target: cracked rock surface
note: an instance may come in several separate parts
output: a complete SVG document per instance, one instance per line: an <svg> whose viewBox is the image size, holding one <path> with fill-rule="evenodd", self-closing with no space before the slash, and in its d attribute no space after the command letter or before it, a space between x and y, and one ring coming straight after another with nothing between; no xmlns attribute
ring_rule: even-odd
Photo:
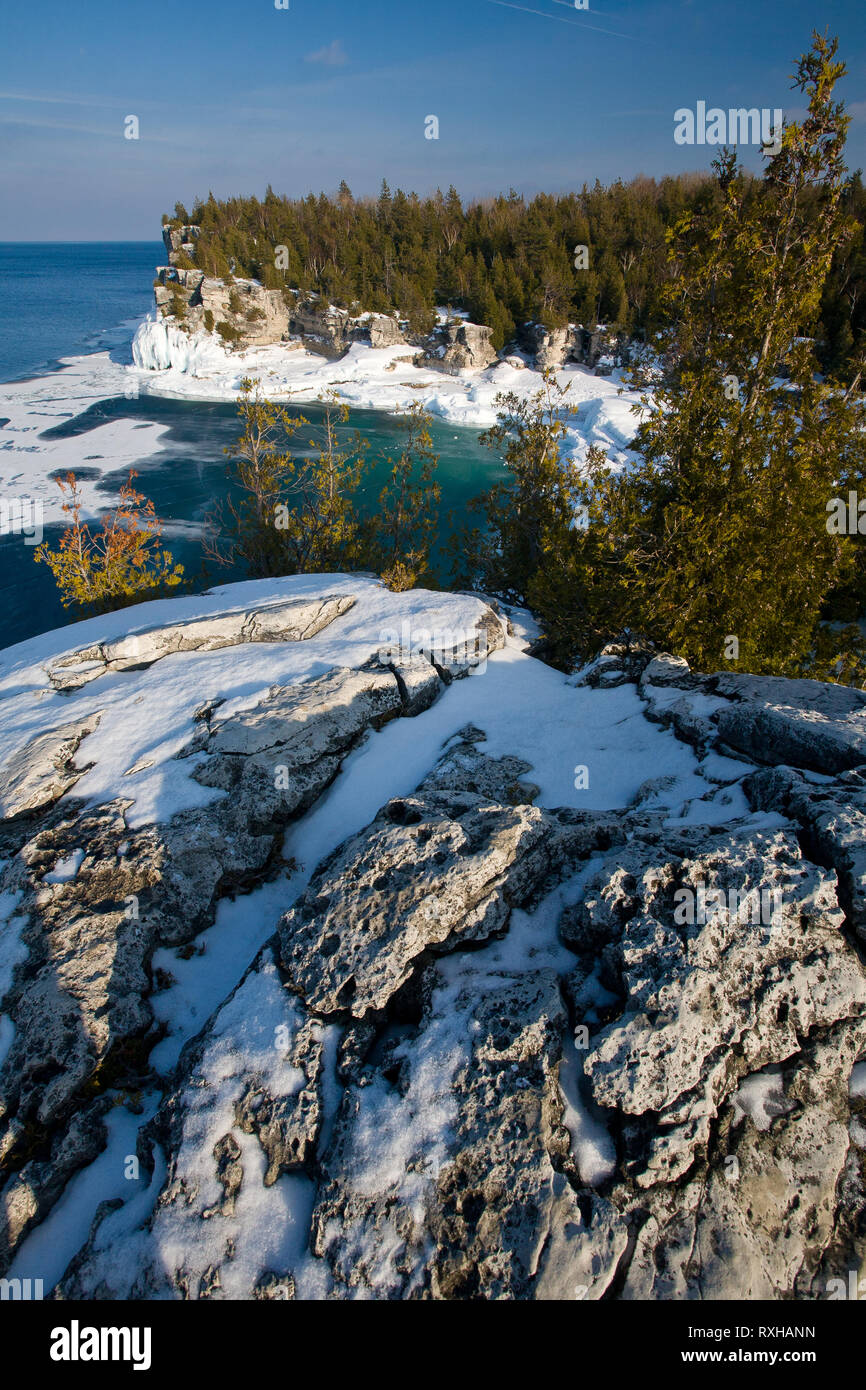
<svg viewBox="0 0 866 1390"><path fill-rule="evenodd" d="M180 622L150 639L149 652L194 651L201 665L183 734L157 764L166 779L185 778L184 803L169 816L137 817L134 781L97 800L88 773L117 714L113 671L135 682L134 654L115 639L77 656L102 663L99 711L73 689L48 694L65 709L13 749L0 837L0 1274L26 1255L29 1232L51 1219L73 1175L90 1164L105 1188L56 1274L56 1298L544 1300L820 1298L866 1260L866 694L837 687L724 673L702 676L667 654L618 645L573 683L511 645L476 676L505 640L501 619L476 599L422 596L408 646L390 650L379 633L400 631L409 600L358 581L347 605L312 632L329 603L347 599L332 582L307 592L233 614L248 635L219 650L176 646ZM620 786L599 788L593 752L618 738L627 718L650 730L655 742ZM551 763L530 725L535 707L555 710L542 732L563 764L586 763L595 799L550 800ZM119 1101L140 1118L129 1139L139 1176L125 1188L106 1158ZM433 641L455 603L454 627L487 633L477 648ZM185 1005L197 1012L162 1071L153 1061ZM228 689L226 661L263 663ZM335 642L338 624L362 621L352 644Z"/></svg>

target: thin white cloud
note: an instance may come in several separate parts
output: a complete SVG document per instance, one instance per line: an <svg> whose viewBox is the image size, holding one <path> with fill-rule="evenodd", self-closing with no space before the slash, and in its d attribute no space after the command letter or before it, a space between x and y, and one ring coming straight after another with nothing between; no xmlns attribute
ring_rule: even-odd
<svg viewBox="0 0 866 1390"><path fill-rule="evenodd" d="M305 61L309 63L319 63L325 66L334 67L346 65L348 59L340 39L335 39L332 43L312 53L305 56Z"/></svg>
<svg viewBox="0 0 866 1390"><path fill-rule="evenodd" d="M122 120L110 128L79 125L44 119L38 119L0 114L0 125L5 126L44 130L61 131L71 135L83 135L94 136L136 144L138 141L126 142L124 138L124 125ZM149 141L155 143L177 145L176 136L166 136L144 133L139 140L142 145Z"/></svg>
<svg viewBox="0 0 866 1390"><path fill-rule="evenodd" d="M118 105L116 101L103 98L91 97L84 98L73 96L53 94L38 94L24 93L0 90L0 100L26 102L40 104L91 106Z"/></svg>

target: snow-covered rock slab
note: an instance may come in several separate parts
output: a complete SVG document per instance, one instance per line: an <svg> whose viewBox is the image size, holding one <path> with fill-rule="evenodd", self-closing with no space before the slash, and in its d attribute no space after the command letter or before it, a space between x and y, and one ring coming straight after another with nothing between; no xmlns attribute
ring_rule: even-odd
<svg viewBox="0 0 866 1390"><path fill-rule="evenodd" d="M383 621L369 601L360 643L346 642L345 653L363 663L305 676L303 664L288 685L277 684L226 705L222 680L180 672L184 704L196 730L192 738L143 757L125 753L123 774L113 782L111 799L89 803L76 788L88 769L100 771L99 750L88 743L87 767L79 746L105 721L104 710L81 707L89 693L50 691L42 700L77 703L80 718L28 739L8 759L2 835L13 857L2 874L2 900L16 903L17 932L11 985L0 1004L15 1021L0 1067L0 1172L10 1172L0 1224L0 1263L5 1264L30 1227L46 1215L78 1165L99 1153L101 1129L94 1096L117 1076L144 1081L147 1054L158 1039L150 961L156 948L182 948L211 927L221 900L264 883L280 871L279 849L284 826L322 794L362 736L413 710L393 672L375 659ZM123 670L123 681L105 689L111 710L110 747L128 750L127 732L141 733L149 670L162 654L205 663L274 643L309 648L358 603L354 592L330 593L325 582L320 593L142 628L141 632L78 649L70 658L102 656L105 679ZM175 776L183 767L209 799L137 826L130 815L141 778ZM276 1151L292 1144L277 1110L256 1120ZM485 605L465 598L452 605L456 619L484 618ZM91 1113L94 1141L82 1147L70 1115ZM427 659L431 697L446 687ZM437 597L430 608L440 622L449 600ZM41 655L51 638L24 644ZM111 614L93 627L117 624ZM77 799L63 796L75 785Z"/></svg>
<svg viewBox="0 0 866 1390"><path fill-rule="evenodd" d="M468 757L461 763L453 754L414 795L389 801L369 827L345 843L315 874L302 900L280 922L281 957L290 983L315 1013L359 1018L379 1014L409 980L425 952L451 950L505 930L512 902L522 902L548 867L550 827L542 811L529 805L505 805L475 791L461 791ZM526 765L509 762L507 769L493 767L486 780L514 785Z"/></svg>
<svg viewBox="0 0 866 1390"><path fill-rule="evenodd" d="M0 820L9 820L21 815L40 811L54 803L75 784L84 770L75 766L75 755L83 739L95 729L101 716L98 711L81 720L65 723L32 738L8 758L0 771Z"/></svg>
<svg viewBox="0 0 866 1390"><path fill-rule="evenodd" d="M309 600L293 600L256 609L229 613L136 632L113 642L97 644L63 656L47 673L52 683L58 690L74 690L107 672L142 669L172 653L197 651L210 652L241 644L308 640L350 609L355 603L354 596L343 594Z"/></svg>
<svg viewBox="0 0 866 1390"><path fill-rule="evenodd" d="M427 987L428 1001L417 1039L393 1050L388 1073L398 1072L397 1085L387 1086L371 1067L346 1089L332 1142L323 1159L323 1190L313 1214L312 1252L331 1267L338 1291L353 1297L526 1298L543 1288L550 1297L574 1298L579 1284L585 1293L590 1282L584 1222L577 1196L560 1168L568 1143L555 1076L566 1015L555 972L548 970L494 976L480 999L472 989L450 990L431 969ZM612 1240L598 1239L593 1284L602 1289L627 1241L624 1229Z"/></svg>
<svg viewBox="0 0 866 1390"><path fill-rule="evenodd" d="M226 815L241 832L247 826L262 830L282 824L313 801L336 775L343 757L366 729L378 729L405 711L395 676L388 670L340 668L312 681L272 689L259 705L221 721L212 720L181 755L204 755L192 774L199 783L227 793Z"/></svg>

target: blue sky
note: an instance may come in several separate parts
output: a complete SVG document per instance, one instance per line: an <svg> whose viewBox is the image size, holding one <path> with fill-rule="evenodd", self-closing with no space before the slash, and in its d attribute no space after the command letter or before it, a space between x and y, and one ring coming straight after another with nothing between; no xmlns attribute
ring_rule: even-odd
<svg viewBox="0 0 866 1390"><path fill-rule="evenodd" d="M343 177L357 195L377 192L382 180L422 193L454 183L463 195L567 189L594 180L707 167L714 151L673 143L673 111L696 104L794 108L789 76L814 27L838 33L849 72L842 89L855 117L849 139L849 167L866 166L866 32L862 0L603 0L581 12L567 0L293 0L288 10L276 9L273 0L47 0L15 7L5 0L0 21L0 240L153 239L163 212L200 194L263 193L267 184L292 196L335 189ZM424 139L424 120L431 113L439 118L439 140ZM140 139L124 139L124 119L138 116Z"/></svg>

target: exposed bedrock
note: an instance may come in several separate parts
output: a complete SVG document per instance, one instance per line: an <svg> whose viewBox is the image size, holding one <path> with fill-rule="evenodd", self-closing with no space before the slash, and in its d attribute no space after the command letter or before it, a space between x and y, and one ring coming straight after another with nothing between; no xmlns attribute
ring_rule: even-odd
<svg viewBox="0 0 866 1390"><path fill-rule="evenodd" d="M795 768L782 767L754 772L744 784L752 805L758 810L775 811L787 816L801 828L801 840L818 862L832 866L839 880L839 899L855 932L866 946L866 770L859 768L822 783L817 783Z"/></svg>
<svg viewBox="0 0 866 1390"><path fill-rule="evenodd" d="M193 619L180 623L136 632L112 642L95 644L66 655L49 668L48 675L55 688L62 690L76 689L108 672L134 670L147 667L166 656L176 652L209 651L252 643L308 640L352 608L356 602L352 595L335 595L307 600L292 600L244 611Z"/></svg>
<svg viewBox="0 0 866 1390"><path fill-rule="evenodd" d="M156 946L183 946L212 924L220 898L248 891L279 871L281 834L287 823L308 808L337 775L343 758L365 734L394 718L418 712L419 671L410 694L394 670L372 663L366 669L336 668L321 677L271 691L255 706L223 720L212 703L195 739L181 754L195 759L194 778L221 793L209 806L177 814L167 823L135 829L127 825L128 800L92 807L62 797L83 774L75 756L83 739L98 724L98 714L36 736L7 763L5 818L0 833L11 857L0 876L0 893L9 895L18 932L18 961L2 1005L15 1022L14 1036L0 1071L0 1248L1 1269L28 1228L45 1216L74 1170L97 1155L105 1136L97 1128L95 1145L72 1140L82 1107L107 1086L136 1083L147 1074L147 1055L158 1035L149 999L154 987L149 964ZM123 642L102 649L103 670L130 659L144 665L172 651L208 649L244 641L299 640L323 626L353 601L326 599L233 615L230 622L186 624L146 632L136 654ZM424 664L424 707L446 686L428 658L410 659L406 670ZM274 1112L267 1131L277 1137L282 1119ZM468 656L460 672L481 658Z"/></svg>
<svg viewBox="0 0 866 1390"><path fill-rule="evenodd" d="M107 1211L64 1286L67 1296L104 1296L293 1297L298 1280L321 1296L424 1299L815 1298L866 1255L863 1214L866 1098L848 1087L855 1064L866 1054L866 971L848 936L834 869L807 856L797 827L740 821L720 829L665 823L665 813L552 813L537 809L524 762L482 754L478 729L467 728L413 795L392 802L325 861L242 986L185 1055L185 1075L147 1133L169 1160L161 1197L124 1258ZM579 891L557 917L571 965L539 965L514 970L490 952L521 905L525 921L539 919L573 876ZM255 1240L287 1218L271 1191L278 1174L303 1171L316 1186L309 1249L289 1266L255 1253ZM326 1102L328 1068L336 1058L337 1097Z"/></svg>
<svg viewBox="0 0 866 1390"><path fill-rule="evenodd" d="M679 736L698 745L712 743L766 765L789 764L832 776L866 763L866 692L811 680L751 676L725 672L703 677L692 673L684 661L661 653L643 663L639 690L648 703L648 716L673 728ZM610 656L612 668L640 660L639 653Z"/></svg>
<svg viewBox="0 0 866 1390"><path fill-rule="evenodd" d="M599 688L635 681L649 716L695 747L713 774L738 781L736 811L724 825L701 824L667 806L591 811L541 806L533 768L501 744L486 754L484 728L462 727L412 793L393 798L314 867L305 892L274 910L274 934L186 1047L137 1146L151 1201L104 1204L62 1283L62 1297L494 1299L819 1299L866 1259L865 694L802 682L691 672L684 663L641 647L609 649L583 680ZM485 653L434 652L421 645L271 690L228 715L213 697L182 756L196 780L216 793L208 805L142 829L127 823L128 803L88 806L74 788L87 758L87 724L64 723L17 752L3 835L8 859L0 885L19 944L2 1008L16 1026L0 1076L1 1263L105 1144L106 1087L154 1082L146 1061L157 1031L150 1001L154 947L187 943L211 924L221 896L251 889L279 871L282 828L311 807L368 733L408 714L429 728L423 711Z"/></svg>
<svg viewBox="0 0 866 1390"><path fill-rule="evenodd" d="M313 1223L314 1250L329 1261L340 1284L376 1297L826 1297L826 1282L844 1262L834 1244L840 1222L853 1229L855 1205L844 1189L862 1169L863 1155L850 1139L850 1069L866 1047L866 973L843 935L832 875L803 859L794 835L719 834L696 830L634 839L598 867L580 906L563 914L561 930L579 962L564 982L548 971L510 978L495 972L455 995L429 966L419 1035L385 1053L378 1064L392 1080L395 1116L381 1105L374 1062L357 1067L344 1098ZM565 999L572 1029L588 1021L585 1104L607 1129L614 1158L604 1178L581 1172L580 1151L572 1155L557 1075L567 1035ZM726 890L787 893L775 922L766 925L720 912L705 923L677 929L671 922L671 889L701 882ZM434 1055L446 1070L451 1134L444 1151L424 1147L424 1062ZM403 1158L390 1184L371 1182L368 1145L378 1125ZM863 1258L862 1232L844 1258ZM454 1061L447 1044L467 1040Z"/></svg>
<svg viewBox="0 0 866 1390"><path fill-rule="evenodd" d="M74 785L85 769L75 764L75 755L83 739L98 726L100 714L95 713L85 718L56 726L36 736L8 759L3 767L0 785L0 822L11 822L20 817L31 816L50 807Z"/></svg>

